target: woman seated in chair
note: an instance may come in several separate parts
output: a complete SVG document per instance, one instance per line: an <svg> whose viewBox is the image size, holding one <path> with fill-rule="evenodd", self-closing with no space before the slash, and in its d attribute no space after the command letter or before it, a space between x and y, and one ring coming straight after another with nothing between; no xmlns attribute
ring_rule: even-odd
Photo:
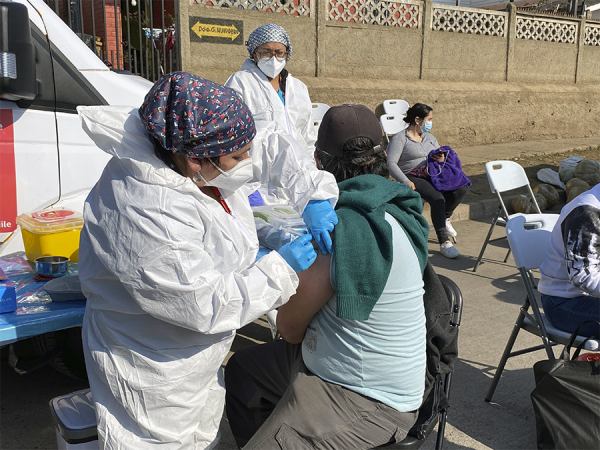
<svg viewBox="0 0 600 450"><path fill-rule="evenodd" d="M583 321L595 321L583 325L579 331L579 335L586 336L600 335L600 295L600 183L593 188L581 194L565 206L552 232L551 244L545 262L539 267L541 278L538 286L545 314L556 328L572 334Z"/></svg>
<svg viewBox="0 0 600 450"><path fill-rule="evenodd" d="M388 166L390 174L398 181L409 186L420 194L422 198L430 204L432 221L440 246L440 253L447 258L457 258L460 254L450 241L448 237L456 237L457 233L450 221L453 212L465 197L467 190L467 185L454 190L441 192L433 186L427 173L428 156L431 151L440 148L439 144L435 137L430 133L432 126L432 108L422 103L417 103L408 110L404 119L409 125L405 130L398 133L392 138L387 148ZM432 158L439 163L443 163L445 156L440 153Z"/></svg>

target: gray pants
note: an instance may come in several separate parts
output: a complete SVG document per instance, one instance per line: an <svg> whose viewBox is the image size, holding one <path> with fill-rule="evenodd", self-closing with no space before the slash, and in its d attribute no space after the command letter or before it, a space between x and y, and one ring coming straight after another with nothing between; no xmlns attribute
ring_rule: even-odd
<svg viewBox="0 0 600 450"><path fill-rule="evenodd" d="M399 412L384 404L332 383L326 382L308 370L302 360L301 344L293 345L280 340L237 351L228 362L225 371L227 417L237 444L245 449L279 449L296 450L319 449L369 449L390 442L398 442L404 439L417 418L417 412Z"/></svg>

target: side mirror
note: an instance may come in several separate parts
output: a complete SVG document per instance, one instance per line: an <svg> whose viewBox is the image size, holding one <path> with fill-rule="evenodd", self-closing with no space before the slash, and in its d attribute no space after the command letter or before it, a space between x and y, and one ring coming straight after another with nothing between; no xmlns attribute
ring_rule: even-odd
<svg viewBox="0 0 600 450"><path fill-rule="evenodd" d="M37 94L35 48L32 42L28 11L26 6L12 1L0 1L0 98L11 101L26 100L33 100Z"/></svg>

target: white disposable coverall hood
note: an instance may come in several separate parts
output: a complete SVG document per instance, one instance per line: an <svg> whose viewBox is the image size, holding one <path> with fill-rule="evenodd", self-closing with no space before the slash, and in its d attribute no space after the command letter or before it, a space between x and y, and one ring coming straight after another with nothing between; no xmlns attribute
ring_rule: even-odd
<svg viewBox="0 0 600 450"><path fill-rule="evenodd" d="M285 106L265 75L252 60L247 59L240 70L230 77L225 85L238 91L242 96L244 101L249 107L254 117L258 133L255 142L268 137L269 133L286 133L291 135L305 151L296 155L297 163L306 170L316 173L320 172L316 167L314 159L316 136L312 120L312 106L306 85L299 80L288 74L286 81ZM265 204L295 204L294 199L288 197L284 191L271 182L256 186L264 200ZM324 198L330 200L334 206L337 198L337 195ZM285 148L271 147L272 151L285 151ZM327 182L335 185L335 180L332 176ZM337 187L329 186L327 190L334 191Z"/></svg>
<svg viewBox="0 0 600 450"><path fill-rule="evenodd" d="M97 412L99 439L106 449L142 449L157 445L167 449L210 449L217 444L224 399L221 364L229 349L236 329L254 320L265 312L284 304L295 291L299 279L291 268L275 251L255 262L258 246L246 189L222 193L232 212L228 215L219 203L202 193L190 179L178 175L155 156L153 148L135 110L115 107L79 107L79 112L85 129L98 146L113 156L87 199L84 210L85 225L81 235L79 273L83 292L88 298L82 331L88 376ZM255 175L284 185L301 210L309 200L338 193L318 194L320 179L305 175L301 169L292 174L283 154L273 157L263 145L253 148ZM271 133L265 143L290 147L288 137Z"/></svg>

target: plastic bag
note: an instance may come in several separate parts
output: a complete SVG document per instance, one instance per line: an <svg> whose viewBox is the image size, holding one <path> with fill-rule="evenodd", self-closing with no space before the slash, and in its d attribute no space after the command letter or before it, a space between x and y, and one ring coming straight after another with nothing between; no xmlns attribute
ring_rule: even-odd
<svg viewBox="0 0 600 450"><path fill-rule="evenodd" d="M12 254L0 258L0 267L4 272L5 274L9 276L13 274L20 273L34 272L31 266L25 257L24 251L19 253Z"/></svg>
<svg viewBox="0 0 600 450"><path fill-rule="evenodd" d="M252 208L255 220L255 224L260 246L274 250L278 250L284 245L302 235L308 233L306 226L302 218L295 212L291 206L285 205L266 205Z"/></svg>
<svg viewBox="0 0 600 450"><path fill-rule="evenodd" d="M564 190L566 187L564 183L560 179L558 172L548 168L543 168L545 169L540 169L537 173L537 177L540 181L559 187Z"/></svg>
<svg viewBox="0 0 600 450"><path fill-rule="evenodd" d="M560 162L558 171L559 175L561 181L565 183L571 179L574 175L575 168L580 161L584 160L584 158L577 156L572 156L565 159Z"/></svg>

